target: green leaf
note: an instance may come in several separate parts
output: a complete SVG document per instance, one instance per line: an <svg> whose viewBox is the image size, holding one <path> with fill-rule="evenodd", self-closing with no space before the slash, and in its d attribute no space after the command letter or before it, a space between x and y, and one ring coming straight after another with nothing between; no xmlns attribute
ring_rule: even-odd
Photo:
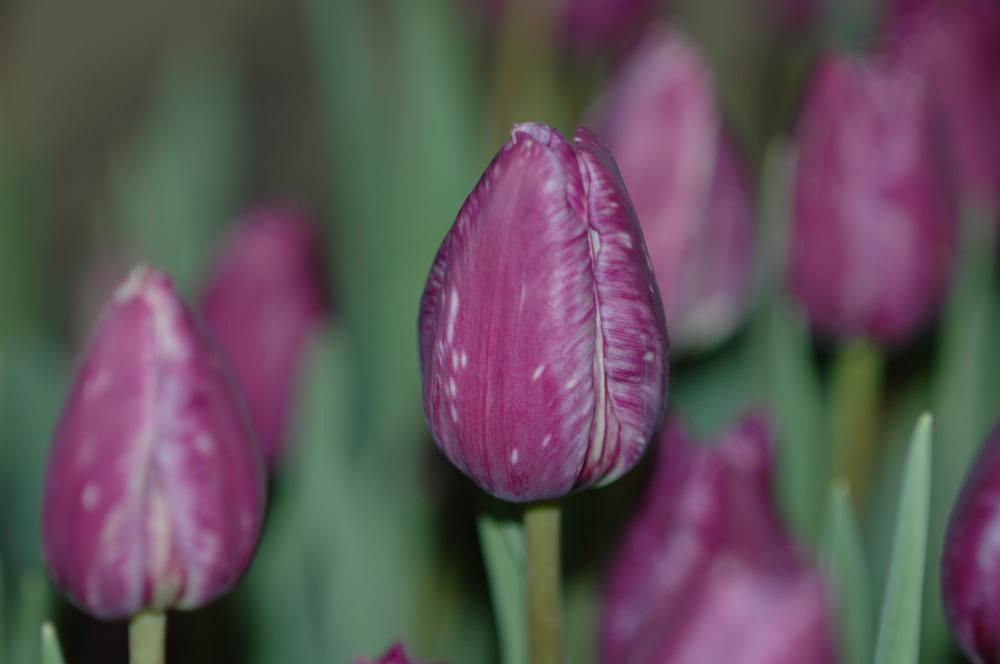
<svg viewBox="0 0 1000 664"><path fill-rule="evenodd" d="M777 481L779 502L783 514L792 528L805 542L815 543L822 520L828 482L829 454L825 412L819 378L813 361L809 335L804 323L784 299L778 299L760 313L755 330L759 344L758 361L763 362L758 374L763 377L762 396L769 407L777 428Z"/></svg>
<svg viewBox="0 0 1000 664"><path fill-rule="evenodd" d="M54 626L50 621L46 621L41 628L41 640L42 664L65 664Z"/></svg>
<svg viewBox="0 0 1000 664"><path fill-rule="evenodd" d="M835 595L841 659L842 664L869 664L873 645L873 621L868 568L858 526L852 509L849 484L838 478L831 486L824 546L824 563L830 583Z"/></svg>
<svg viewBox="0 0 1000 664"><path fill-rule="evenodd" d="M9 660L16 663L38 661L40 656L38 635L46 611L47 599L47 586L41 572L36 569L21 575L19 598L14 624L10 636Z"/></svg>
<svg viewBox="0 0 1000 664"><path fill-rule="evenodd" d="M931 416L925 413L917 422L904 470L893 549L883 603L881 620L874 662L878 664L917 664L920 650L920 625L931 489L931 447L932 423Z"/></svg>
<svg viewBox="0 0 1000 664"><path fill-rule="evenodd" d="M483 557L489 583L491 597L501 649L501 661L505 664L526 664L528 651L525 608L526 604L524 589L524 538L521 522L513 520L503 520L483 512L477 519L477 524Z"/></svg>
<svg viewBox="0 0 1000 664"><path fill-rule="evenodd" d="M237 64L221 53L207 49L175 54L168 60L147 118L123 153L113 164L112 208L128 243L145 259L167 270L183 293L191 294L203 275L203 271L216 241L219 228L237 212L236 206L242 182L245 122Z"/></svg>

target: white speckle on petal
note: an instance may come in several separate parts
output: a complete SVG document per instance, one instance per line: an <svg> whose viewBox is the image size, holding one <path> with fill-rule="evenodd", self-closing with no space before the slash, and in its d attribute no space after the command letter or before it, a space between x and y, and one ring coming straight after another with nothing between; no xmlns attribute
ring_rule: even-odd
<svg viewBox="0 0 1000 664"><path fill-rule="evenodd" d="M452 363L452 369L457 371L459 363L459 357L457 351L453 350L451 355Z"/></svg>
<svg viewBox="0 0 1000 664"><path fill-rule="evenodd" d="M451 397L455 398L457 394L457 385L453 376L449 378L448 390Z"/></svg>
<svg viewBox="0 0 1000 664"><path fill-rule="evenodd" d="M547 447L550 442L552 437L551 434L548 434L543 438L542 443L542 448Z"/></svg>
<svg viewBox="0 0 1000 664"><path fill-rule="evenodd" d="M453 342L454 336L454 328L459 306L459 297L456 290L452 289L450 297L450 302L449 315L447 325L447 340L449 344Z"/></svg>
<svg viewBox="0 0 1000 664"><path fill-rule="evenodd" d="M81 497L81 503L83 508L88 511L93 509L99 501L100 497L100 490L96 483L88 482L84 488Z"/></svg>
<svg viewBox="0 0 1000 664"><path fill-rule="evenodd" d="M468 362L468 357L467 352L463 350L461 353L461 366L463 369L467 368Z"/></svg>
<svg viewBox="0 0 1000 664"><path fill-rule="evenodd" d="M564 388L567 390L571 390L576 387L579 382L579 377L575 376L565 383Z"/></svg>
<svg viewBox="0 0 1000 664"><path fill-rule="evenodd" d="M457 424L458 420L458 413L457 409L454 404L450 407L450 412L453 423Z"/></svg>
<svg viewBox="0 0 1000 664"><path fill-rule="evenodd" d="M205 433L200 433L195 436L194 445L196 450L206 456L211 455L214 451L214 442L211 436Z"/></svg>
<svg viewBox="0 0 1000 664"><path fill-rule="evenodd" d="M534 382L538 380L544 372L545 368L544 364L539 364L535 369L532 376L531 381Z"/></svg>
<svg viewBox="0 0 1000 664"><path fill-rule="evenodd" d="M517 464L519 457L519 452L517 448L514 448L511 453L511 463L513 464Z"/></svg>
<svg viewBox="0 0 1000 664"><path fill-rule="evenodd" d="M624 246L631 249L633 245L632 239L630 234L626 232L619 233L619 236L621 241Z"/></svg>
<svg viewBox="0 0 1000 664"><path fill-rule="evenodd" d="M655 356L652 351L648 351L643 355L643 359L647 362L652 362Z"/></svg>
<svg viewBox="0 0 1000 664"><path fill-rule="evenodd" d="M83 389L85 398L90 399L97 397L105 391L110 385L112 381L112 374L110 370L106 369L101 369L88 379L85 384Z"/></svg>

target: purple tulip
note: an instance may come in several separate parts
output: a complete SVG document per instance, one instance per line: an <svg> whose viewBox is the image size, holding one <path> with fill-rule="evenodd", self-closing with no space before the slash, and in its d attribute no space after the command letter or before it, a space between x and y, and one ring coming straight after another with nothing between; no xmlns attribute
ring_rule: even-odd
<svg viewBox="0 0 1000 664"><path fill-rule="evenodd" d="M380 659L360 658L355 660L354 664L421 664L425 661L411 658L407 655L405 648L401 643L394 644Z"/></svg>
<svg viewBox="0 0 1000 664"><path fill-rule="evenodd" d="M834 653L824 585L817 571L804 561L782 529L772 499L772 455L770 429L759 416L747 416L714 446L692 444L679 422L669 422L664 431L655 472L641 508L629 528L609 572L600 627L600 654L602 663L677 664L736 661L742 664L833 663Z"/></svg>
<svg viewBox="0 0 1000 664"><path fill-rule="evenodd" d="M643 237L626 191L610 154L586 129L577 130L572 146L556 131L539 124L519 124L465 202L433 263L421 302L419 330L425 413L437 444L451 462L490 493L510 501L528 501L559 497L574 489L611 482L638 461L659 418L666 393L667 345L663 316Z"/></svg>
<svg viewBox="0 0 1000 664"><path fill-rule="evenodd" d="M257 431L266 463L270 468L280 461L285 446L287 422L304 350L311 335L330 310L323 279L323 262L319 235L304 213L292 207L264 207L254 211L236 227L224 246L213 274L201 298L201 310L210 328L218 340L243 390Z"/></svg>
<svg viewBox="0 0 1000 664"><path fill-rule="evenodd" d="M560 16L560 25L565 42L573 48L583 50L594 50L620 43L631 33L635 32L655 11L659 3L658 0L563 0Z"/></svg>
<svg viewBox="0 0 1000 664"><path fill-rule="evenodd" d="M65 405L50 454L45 486L43 517L43 547L50 576L75 604L100 619L129 617L145 609L190 609L202 606L234 586L253 556L263 519L266 486L262 460L244 408L220 354L162 272L138 267L118 289L104 310Z"/></svg>
<svg viewBox="0 0 1000 664"><path fill-rule="evenodd" d="M952 631L962 648L973 661L989 664L1000 663L1000 503L996 500L1000 492L1000 425L991 434L976 463L972 465L961 494L953 510L945 539L942 563L942 597Z"/></svg>
<svg viewBox="0 0 1000 664"><path fill-rule="evenodd" d="M815 73L803 108L798 134L800 150L795 192L790 284L814 324L823 333L836 338L865 334L884 343L898 342L909 336L935 312L947 288L954 251L956 228L953 199L930 129L930 114L924 87L918 78L887 62L858 62L846 56L825 56Z"/></svg>
<svg viewBox="0 0 1000 664"><path fill-rule="evenodd" d="M603 100L603 134L619 164L645 235L662 297L673 349L701 349L717 342L736 328L747 308L754 228L753 203L746 173L733 143L722 129L711 72L690 42L680 34L659 27L648 33Z"/></svg>
<svg viewBox="0 0 1000 664"><path fill-rule="evenodd" d="M967 194L993 205L1000 205L1000 66L1000 4L994 0L956 0L949 2L924 2L897 18L890 28L896 58L923 76L930 91L930 98L942 122L961 188Z"/></svg>

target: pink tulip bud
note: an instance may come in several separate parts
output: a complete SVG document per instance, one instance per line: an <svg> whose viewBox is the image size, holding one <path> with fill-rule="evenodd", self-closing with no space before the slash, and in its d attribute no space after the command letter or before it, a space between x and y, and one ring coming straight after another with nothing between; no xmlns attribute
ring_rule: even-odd
<svg viewBox="0 0 1000 664"><path fill-rule="evenodd" d="M721 127L711 72L691 43L681 35L659 27L649 32L604 98L602 123L609 147L615 155L636 208L656 275L674 350L705 348L727 336L742 321L748 302L754 227L753 202L747 177L737 151Z"/></svg>
<svg viewBox="0 0 1000 664"><path fill-rule="evenodd" d="M991 434L976 463L972 465L961 494L953 510L945 539L942 563L942 597L952 631L960 645L972 661L993 664L1000 663L1000 528L1000 502L996 499L1000 493L1000 425Z"/></svg>
<svg viewBox="0 0 1000 664"><path fill-rule="evenodd" d="M263 519L266 487L262 459L244 408L220 354L186 306L178 298L169 279L158 271L138 267L116 292L101 317L65 405L50 454L44 494L43 547L50 576L75 604L96 617L111 619L131 616L145 609L190 609L202 606L231 588L242 575L253 555Z"/></svg>
<svg viewBox="0 0 1000 664"><path fill-rule="evenodd" d="M834 653L824 586L818 572L805 562L783 531L772 500L772 455L770 430L761 418L750 415L722 437L722 441L714 446L693 445L679 423L670 421L663 432L657 465L641 509L635 517L612 564L605 592L600 637L600 661L608 663L695 664L705 662L739 662L743 664L833 663Z"/></svg>
<svg viewBox="0 0 1000 664"><path fill-rule="evenodd" d="M956 228L953 199L930 129L930 116L924 87L918 78L886 62L861 63L846 56L825 56L815 73L803 108L798 134L800 149L795 195L790 278L792 292L799 298L816 328L828 336L843 337L865 334L886 344L901 341L910 335L935 312L947 288L954 251Z"/></svg>
<svg viewBox="0 0 1000 664"><path fill-rule="evenodd" d="M419 660L411 658L407 655L405 648L401 643L394 644L380 659L360 658L355 660L354 664L423 664L425 660Z"/></svg>
<svg viewBox="0 0 1000 664"><path fill-rule="evenodd" d="M285 447L287 422L304 350L310 337L329 310L323 275L323 262L319 235L304 213L292 207L266 207L257 209L236 226L223 248L214 272L201 298L201 311L223 350L245 395L267 465L273 467L280 459Z"/></svg>
<svg viewBox="0 0 1000 664"><path fill-rule="evenodd" d="M612 481L637 463L659 418L666 391L666 331L645 244L630 201L610 154L587 130L578 130L571 145L555 130L536 124L519 124L466 201L434 260L421 302L419 329L425 413L437 444L451 462L490 493L510 501L529 501L562 496L572 490Z"/></svg>
<svg viewBox="0 0 1000 664"><path fill-rule="evenodd" d="M956 0L949 2L924 2L899 16L890 27L891 43L899 60L923 76L930 92L930 99L943 124L951 157L955 165L961 190L971 196L993 205L1000 205L1000 70L1000 4L994 0Z"/></svg>

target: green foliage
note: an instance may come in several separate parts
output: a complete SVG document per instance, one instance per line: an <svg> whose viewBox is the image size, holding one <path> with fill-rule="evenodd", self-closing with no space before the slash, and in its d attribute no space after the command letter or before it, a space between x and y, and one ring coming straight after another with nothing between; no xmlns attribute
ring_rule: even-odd
<svg viewBox="0 0 1000 664"><path fill-rule="evenodd" d="M54 625L47 620L42 626L40 631L41 639L41 651L42 655L41 660L42 664L65 664Z"/></svg>
<svg viewBox="0 0 1000 664"><path fill-rule="evenodd" d="M875 664L914 664L918 662L921 638L920 627L931 491L931 416L926 414L917 422L904 470L893 549L888 575L874 660Z"/></svg>
<svg viewBox="0 0 1000 664"><path fill-rule="evenodd" d="M527 660L528 649L526 627L524 581L524 536L520 521L504 520L483 512L476 520L492 599L493 610L500 642L501 660L504 664L524 664Z"/></svg>

